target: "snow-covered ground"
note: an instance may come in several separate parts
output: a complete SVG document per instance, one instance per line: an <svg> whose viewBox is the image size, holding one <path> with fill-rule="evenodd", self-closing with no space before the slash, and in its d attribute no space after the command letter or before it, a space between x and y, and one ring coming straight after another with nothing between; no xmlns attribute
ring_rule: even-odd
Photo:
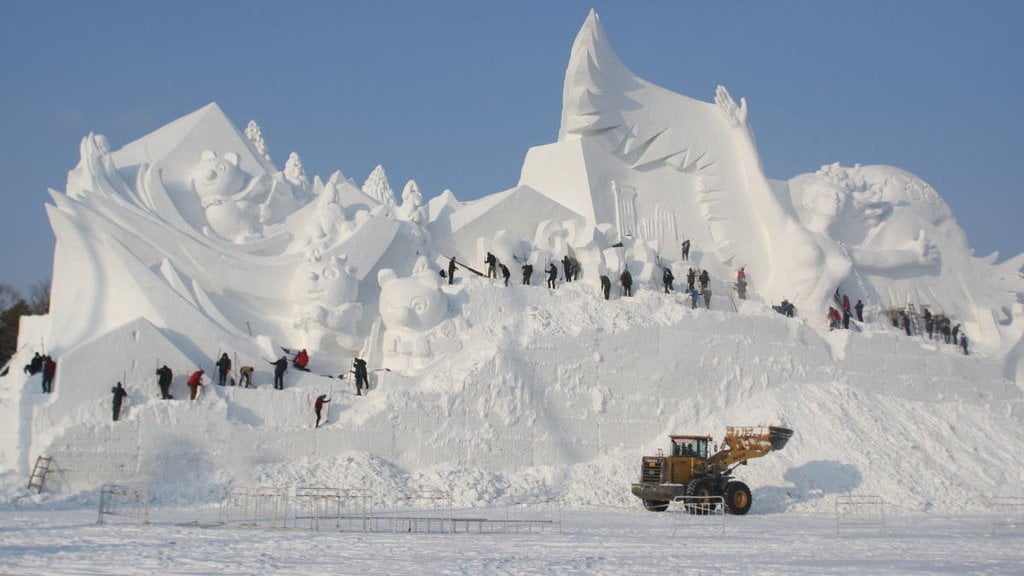
<svg viewBox="0 0 1024 576"><path fill-rule="evenodd" d="M375 533L209 526L218 517L215 507L154 509L149 526L122 520L97 525L94 507L59 508L37 506L0 511L0 574L20 575L89 574L231 574L245 575L376 574L670 574L707 575L1020 574L1024 568L1024 526L993 529L989 518L983 514L888 514L884 528L845 529L838 533L833 514L759 514L725 518L724 526L710 518L697 518L680 513L655 514L632 509L564 509L561 526L539 533ZM502 509L472 510L473 515L501 519Z"/></svg>

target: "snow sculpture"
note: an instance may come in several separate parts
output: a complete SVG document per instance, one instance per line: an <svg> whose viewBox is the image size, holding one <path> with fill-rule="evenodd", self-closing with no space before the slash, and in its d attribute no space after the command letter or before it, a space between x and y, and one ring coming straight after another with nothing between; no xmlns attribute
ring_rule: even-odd
<svg viewBox="0 0 1024 576"><path fill-rule="evenodd" d="M881 228L892 223L893 203L884 199L881 187L867 184L860 173L860 166L847 170L835 164L824 167L812 176L795 178L791 186L791 194L798 199L794 203L801 208L798 212L801 220L810 230L826 234L844 246L853 264L860 270L886 275L903 275L910 271L929 272L939 267L941 259L937 245L926 237L924 230L918 230L915 237L902 239L889 237L882 248L871 248L871 240L881 232ZM905 227L900 227L903 232L911 232Z"/></svg>
<svg viewBox="0 0 1024 576"><path fill-rule="evenodd" d="M487 252L493 253L500 263L505 264L512 271L529 261L532 251L530 244L514 233L504 229L496 231L494 235L480 244L477 255L482 263Z"/></svg>
<svg viewBox="0 0 1024 576"><path fill-rule="evenodd" d="M239 155L230 151L220 158L214 151L207 150L202 153L200 161L192 170L191 183L205 211L207 221L213 231L222 238L238 243L250 241L259 236L259 226L262 213L258 202L268 191L265 179L253 178L249 185L245 187L245 175L239 166Z"/></svg>
<svg viewBox="0 0 1024 576"><path fill-rule="evenodd" d="M401 195L402 199L402 203L397 212L398 217L402 219L421 226L426 223L427 217L427 212L424 204L422 195L415 180L409 180L404 187Z"/></svg>
<svg viewBox="0 0 1024 576"><path fill-rule="evenodd" d="M994 256L986 259L975 258L949 208L929 185L908 172L888 166L855 166L849 169L833 163L812 174L799 175L788 182L790 196L801 209L800 218L808 227L821 228L811 223L820 219L807 213L808 198L825 197L836 206L827 229L827 238L851 265L851 273L842 283L841 290L862 295L866 301L884 308L904 306L909 303L928 306L933 310L969 323L974 337L981 340L1016 339L1020 325L1008 330L1000 325L1009 325L1016 299L1024 284L1020 275L1021 257L993 266Z"/></svg>
<svg viewBox="0 0 1024 576"><path fill-rule="evenodd" d="M260 127L255 120L250 120L245 129L245 134L257 151L268 164L272 162L267 145L262 135Z"/></svg>
<svg viewBox="0 0 1024 576"><path fill-rule="evenodd" d="M378 201L379 203L388 208L393 208L396 204L394 193L390 186L387 176L382 165L377 165L364 183L362 189L363 193Z"/></svg>
<svg viewBox="0 0 1024 576"><path fill-rule="evenodd" d="M429 268L427 258L421 257L417 260L412 277L398 278L393 269L383 269L378 272L378 281L381 288L380 303L380 314L386 328L383 338L383 348L385 353L423 358L432 355L432 350L426 332L437 326L447 316L447 300L441 289L441 278Z"/></svg>
<svg viewBox="0 0 1024 576"><path fill-rule="evenodd" d="M345 350L356 350L363 344L357 333L356 325L362 316L362 305L356 301L358 294L358 280L353 270L345 265L347 256L321 257L315 249L310 255L305 265L299 269L293 289L296 313L293 326L305 335L305 347L311 350L324 350L332 339Z"/></svg>
<svg viewBox="0 0 1024 576"><path fill-rule="evenodd" d="M323 188L316 201L317 209L307 234L307 246L316 250L325 252L339 242L342 237L351 233L354 229L352 223L346 220L343 208L340 201L340 193L337 186L333 181L329 181Z"/></svg>
<svg viewBox="0 0 1024 576"><path fill-rule="evenodd" d="M296 152L291 152L285 164L284 173L285 180L290 184L303 190L309 189L309 181L305 173L303 165L299 156Z"/></svg>

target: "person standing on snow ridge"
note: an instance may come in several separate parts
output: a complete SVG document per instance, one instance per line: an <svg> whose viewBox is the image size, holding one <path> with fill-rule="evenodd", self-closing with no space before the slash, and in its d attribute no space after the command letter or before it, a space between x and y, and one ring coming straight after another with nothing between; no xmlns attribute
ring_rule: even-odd
<svg viewBox="0 0 1024 576"><path fill-rule="evenodd" d="M314 408L316 416L316 422L315 427L319 427L321 420L321 414L324 404L329 403L331 400L326 397L326 394L320 394L316 399L314 404Z"/></svg>
<svg viewBox="0 0 1024 576"><path fill-rule="evenodd" d="M228 373L230 372L232 363L226 352L225 351L215 365L218 369L218 385L225 386Z"/></svg>
<svg viewBox="0 0 1024 576"><path fill-rule="evenodd" d="M547 270L548 276L547 283L547 287L553 289L556 287L556 283L558 272L557 267L554 262L550 262Z"/></svg>
<svg viewBox="0 0 1024 576"><path fill-rule="evenodd" d="M205 373L203 369L199 369L192 374L187 381L187 385L190 390L190 400L196 400L199 387L202 386L202 378Z"/></svg>
<svg viewBox="0 0 1024 576"><path fill-rule="evenodd" d="M454 284L455 275L456 267L456 259L453 255L449 260L448 269L448 284L450 285Z"/></svg>
<svg viewBox="0 0 1024 576"><path fill-rule="evenodd" d="M564 278L565 282L572 282L572 267L571 260L568 254L563 257L562 261L564 273Z"/></svg>
<svg viewBox="0 0 1024 576"><path fill-rule="evenodd" d="M607 275L601 275L600 277L601 289L605 300L609 300L610 296L610 290L611 286L610 279Z"/></svg>
<svg viewBox="0 0 1024 576"><path fill-rule="evenodd" d="M699 282L700 288L702 292L707 288L710 282L709 272L705 269L706 270L702 270L699 276Z"/></svg>
<svg viewBox="0 0 1024 576"><path fill-rule="evenodd" d="M507 266L503 262L499 266L502 276L504 280L504 284L507 288L510 276L510 272Z"/></svg>
<svg viewBox="0 0 1024 576"><path fill-rule="evenodd" d="M710 310L710 305L712 294L711 288L705 288L702 293L704 300L706 308Z"/></svg>
<svg viewBox="0 0 1024 576"><path fill-rule="evenodd" d="M362 390L366 389L368 393L369 386L368 381L368 375L366 361L360 358L355 358L353 364L353 370L356 380L356 385L357 395L362 395Z"/></svg>
<svg viewBox="0 0 1024 576"><path fill-rule="evenodd" d="M674 276L671 271L669 267L663 267L663 278L664 290L666 294L672 293L673 288Z"/></svg>
<svg viewBox="0 0 1024 576"><path fill-rule="evenodd" d="M829 321L829 326L830 330L838 329L841 318L838 311L833 307L829 306L827 317Z"/></svg>
<svg viewBox="0 0 1024 576"><path fill-rule="evenodd" d="M121 382L117 382L116 386L111 389L113 396L112 408L113 410L113 421L118 421L124 397L127 395L127 391L122 386Z"/></svg>
<svg viewBox="0 0 1024 576"><path fill-rule="evenodd" d="M699 299L699 293L696 289L691 286L688 290L691 300L691 309L695 309L698 307Z"/></svg>
<svg viewBox="0 0 1024 576"><path fill-rule="evenodd" d="M169 391L173 376L171 369L164 364L162 367L157 369L156 373L158 376L158 384L161 394L161 399L173 399L173 397L169 392Z"/></svg>
<svg viewBox="0 0 1024 576"><path fill-rule="evenodd" d="M531 277L533 272L533 268L532 264L525 264L522 268L523 285L530 285L531 281Z"/></svg>
<svg viewBox="0 0 1024 576"><path fill-rule="evenodd" d="M282 356L281 358L274 362L269 363L275 366L274 373L274 388L277 390L284 390L283 378L284 374L288 367L288 360L286 356Z"/></svg>
<svg viewBox="0 0 1024 576"><path fill-rule="evenodd" d="M52 393L52 385L56 370L56 362L48 355L43 356L43 370L42 385L43 393Z"/></svg>
<svg viewBox="0 0 1024 576"><path fill-rule="evenodd" d="M691 240L687 239L682 242L681 249L681 255L683 260L688 260L689 253L690 249L690 241Z"/></svg>
<svg viewBox="0 0 1024 576"><path fill-rule="evenodd" d="M688 291L693 291L695 286L696 274L693 268L689 268L686 277L687 282L688 286Z"/></svg>
<svg viewBox="0 0 1024 576"><path fill-rule="evenodd" d="M623 295L625 297L632 297L632 276L628 269L628 265L621 274L620 277L620 283L622 287Z"/></svg>
<svg viewBox="0 0 1024 576"><path fill-rule="evenodd" d="M851 305L850 301L847 295L845 293L842 297L842 308L844 311L849 312Z"/></svg>
<svg viewBox="0 0 1024 576"><path fill-rule="evenodd" d="M496 257L492 253L488 252L485 259L485 263L487 267L487 278L492 278L496 277Z"/></svg>
<svg viewBox="0 0 1024 576"><path fill-rule="evenodd" d="M863 323L863 313L864 305L862 301L859 299L854 307L856 315L858 322Z"/></svg>

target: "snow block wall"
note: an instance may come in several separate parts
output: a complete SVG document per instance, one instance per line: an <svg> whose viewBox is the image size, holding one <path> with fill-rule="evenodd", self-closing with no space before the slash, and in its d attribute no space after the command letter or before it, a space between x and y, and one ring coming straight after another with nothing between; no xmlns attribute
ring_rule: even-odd
<svg viewBox="0 0 1024 576"><path fill-rule="evenodd" d="M672 93L632 74L615 54L595 12L589 14L570 51L558 141L527 151L517 187L463 204L448 190L426 203L414 180L397 197L381 165L359 186L341 173L309 179L296 152L279 171L255 122L243 132L213 103L115 151L103 136L91 134L82 140L80 161L47 208L57 240L50 316L23 321L15 368L39 351L54 355L59 366L53 394L41 395L39 378L14 370L0 381L0 459L7 485L22 484L36 455L46 453L58 462L50 490L72 494L110 481L143 483L164 503L214 498L227 485L261 483L372 487L394 495L436 488L466 505L555 496L571 504L633 504L628 488L640 456L665 448L668 433L723 434L728 425L784 424L797 430L788 447L741 470L761 510L815 509L832 493L878 491L914 507L960 507L1024 479L1024 467L1004 455L1024 450L1021 414L1022 255L1002 263L974 257L950 209L930 186L912 174L888 166L827 166L784 182L766 178L754 141L747 103L718 86L710 103ZM971 352L891 328L886 311L909 304L951 317L969 338ZM823 314L837 290L867 304L868 322L829 332ZM215 386L214 360L224 352L238 368L252 365L257 389ZM310 372L288 371L283 392L271 389L272 361L302 348L311 352ZM711 309L697 308L679 291L689 268L710 272ZM369 361L373 390L357 397L349 371L355 356ZM154 371L164 363L174 371L173 400L159 400ZM130 389L122 420L112 422L110 388L120 380ZM187 401L187 376L202 367L207 382L198 401ZM510 270L510 282L482 277L487 253ZM327 425L314 428L313 399L328 394ZM629 267L637 296L623 299L617 279ZM745 267L750 300L736 300L733 280ZM785 318L771 309L785 298L797 304L798 318ZM659 282L666 267L676 276L676 292L664 294ZM612 299L599 296L600 275L613 281ZM544 288L548 266L555 264L557 289ZM566 282L565 262L580 268L576 281ZM534 268L529 287L521 284L526 264ZM688 260L679 253L683 239L692 242ZM454 283L447 280L451 257L456 259Z"/></svg>

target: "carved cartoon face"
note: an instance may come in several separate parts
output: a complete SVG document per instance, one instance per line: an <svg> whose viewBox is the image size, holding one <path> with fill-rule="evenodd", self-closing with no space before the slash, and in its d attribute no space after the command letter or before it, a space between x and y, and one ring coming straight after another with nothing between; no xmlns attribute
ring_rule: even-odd
<svg viewBox="0 0 1024 576"><path fill-rule="evenodd" d="M394 271L390 269L381 270L378 274L378 280L382 288L380 299L380 313L387 329L411 332L427 330L439 324L447 314L447 302L440 287L439 276L428 268L424 268L412 276L405 278L397 278Z"/></svg>
<svg viewBox="0 0 1024 576"><path fill-rule="evenodd" d="M239 166L239 158L237 154L230 152L219 158L216 153L211 151L203 151L201 159L192 170L191 181L196 192L200 198L205 198L217 196L229 196L240 191L245 181L245 174Z"/></svg>
<svg viewBox="0 0 1024 576"><path fill-rule="evenodd" d="M342 304L355 301L358 294L358 279L345 267L343 259L331 257L307 262L302 266L296 279L294 294L297 300L304 303L315 303L329 309L335 308Z"/></svg>

